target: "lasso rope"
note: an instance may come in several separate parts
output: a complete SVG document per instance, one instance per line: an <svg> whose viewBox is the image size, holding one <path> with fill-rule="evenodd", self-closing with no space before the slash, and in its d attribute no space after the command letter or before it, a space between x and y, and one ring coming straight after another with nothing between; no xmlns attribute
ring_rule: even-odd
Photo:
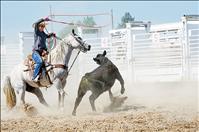
<svg viewBox="0 0 199 132"><path fill-rule="evenodd" d="M51 38L48 39L48 49L52 50L53 49L56 47L56 36L54 34L53 39L54 41L53 46L52 48L50 45L50 40ZM45 28L46 31L49 35L49 33L46 27ZM50 47L51 47L51 48L50 49Z"/></svg>
<svg viewBox="0 0 199 132"><path fill-rule="evenodd" d="M89 26L82 24L72 23L60 21L52 20L53 19L49 20L52 22L64 24L69 25L74 25L88 28L101 28L106 27L111 24L107 24L100 26Z"/></svg>
<svg viewBox="0 0 199 132"><path fill-rule="evenodd" d="M55 48L57 43L56 38L54 35L53 38L48 38L48 49L51 50ZM52 46L51 44L52 41ZM52 40L51 41L51 39L52 39Z"/></svg>
<svg viewBox="0 0 199 132"><path fill-rule="evenodd" d="M95 16L106 15L110 15L110 13L97 13L93 14L53 14L48 16Z"/></svg>
<svg viewBox="0 0 199 132"><path fill-rule="evenodd" d="M69 73L73 66L79 54L80 54L80 49L77 54L70 67L68 71L68 76L69 74Z"/></svg>

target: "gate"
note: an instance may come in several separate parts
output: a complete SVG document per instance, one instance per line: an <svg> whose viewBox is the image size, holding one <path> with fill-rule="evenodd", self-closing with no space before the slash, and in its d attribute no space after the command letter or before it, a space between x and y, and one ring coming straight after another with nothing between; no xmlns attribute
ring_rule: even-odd
<svg viewBox="0 0 199 132"><path fill-rule="evenodd" d="M133 41L132 40L133 49L132 53L133 59L134 78L136 82L141 80L148 81L171 81L169 80L175 81L180 80L182 79L183 61L183 52L181 41L181 37L182 33L180 29L173 29L170 31L158 31L151 33L140 34L132 35Z"/></svg>
<svg viewBox="0 0 199 132"><path fill-rule="evenodd" d="M199 78L198 79L199 73L199 26L198 24L198 29L196 29L188 30L188 35L189 51L189 71L190 69L189 73L189 76L191 80L198 80Z"/></svg>
<svg viewBox="0 0 199 132"><path fill-rule="evenodd" d="M199 68L199 16L183 16L181 22L156 25L150 25L149 27L145 27L146 23L140 23L145 26L131 26L131 24L127 24L127 28L125 29L114 30L110 32L111 46L111 59L115 62L126 77L132 81L170 81L193 80L198 80L199 72L198 74Z"/></svg>

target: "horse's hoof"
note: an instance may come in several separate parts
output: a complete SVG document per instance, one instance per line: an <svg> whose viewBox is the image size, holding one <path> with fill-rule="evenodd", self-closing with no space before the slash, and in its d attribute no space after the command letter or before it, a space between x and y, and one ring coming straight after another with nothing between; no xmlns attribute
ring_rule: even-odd
<svg viewBox="0 0 199 132"><path fill-rule="evenodd" d="M21 111L27 115L28 116L34 116L38 114L38 112L36 108L30 104L23 104L21 107Z"/></svg>
<svg viewBox="0 0 199 132"><path fill-rule="evenodd" d="M58 112L64 113L64 108L62 107L58 109L60 111Z"/></svg>

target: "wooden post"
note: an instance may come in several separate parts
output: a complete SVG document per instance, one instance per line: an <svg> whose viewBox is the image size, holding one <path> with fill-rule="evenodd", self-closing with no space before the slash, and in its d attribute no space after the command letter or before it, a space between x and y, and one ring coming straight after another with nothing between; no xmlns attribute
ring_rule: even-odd
<svg viewBox="0 0 199 132"><path fill-rule="evenodd" d="M111 8L111 21L112 29L114 29L114 25L113 18L113 10Z"/></svg>

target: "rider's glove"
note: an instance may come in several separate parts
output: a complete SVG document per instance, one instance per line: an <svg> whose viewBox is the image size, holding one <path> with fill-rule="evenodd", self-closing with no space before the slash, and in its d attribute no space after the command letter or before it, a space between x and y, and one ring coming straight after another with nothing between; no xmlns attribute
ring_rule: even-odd
<svg viewBox="0 0 199 132"><path fill-rule="evenodd" d="M43 50L42 52L42 56L44 56L48 54L48 51L47 50Z"/></svg>
<svg viewBox="0 0 199 132"><path fill-rule="evenodd" d="M51 33L47 35L49 35L49 37L53 37L51 36L56 37L56 34L55 33Z"/></svg>
<svg viewBox="0 0 199 132"><path fill-rule="evenodd" d="M56 34L54 33L51 34L53 35L51 36L56 37Z"/></svg>
<svg viewBox="0 0 199 132"><path fill-rule="evenodd" d="M47 17L43 19L45 20L43 21L49 21L51 20Z"/></svg>

